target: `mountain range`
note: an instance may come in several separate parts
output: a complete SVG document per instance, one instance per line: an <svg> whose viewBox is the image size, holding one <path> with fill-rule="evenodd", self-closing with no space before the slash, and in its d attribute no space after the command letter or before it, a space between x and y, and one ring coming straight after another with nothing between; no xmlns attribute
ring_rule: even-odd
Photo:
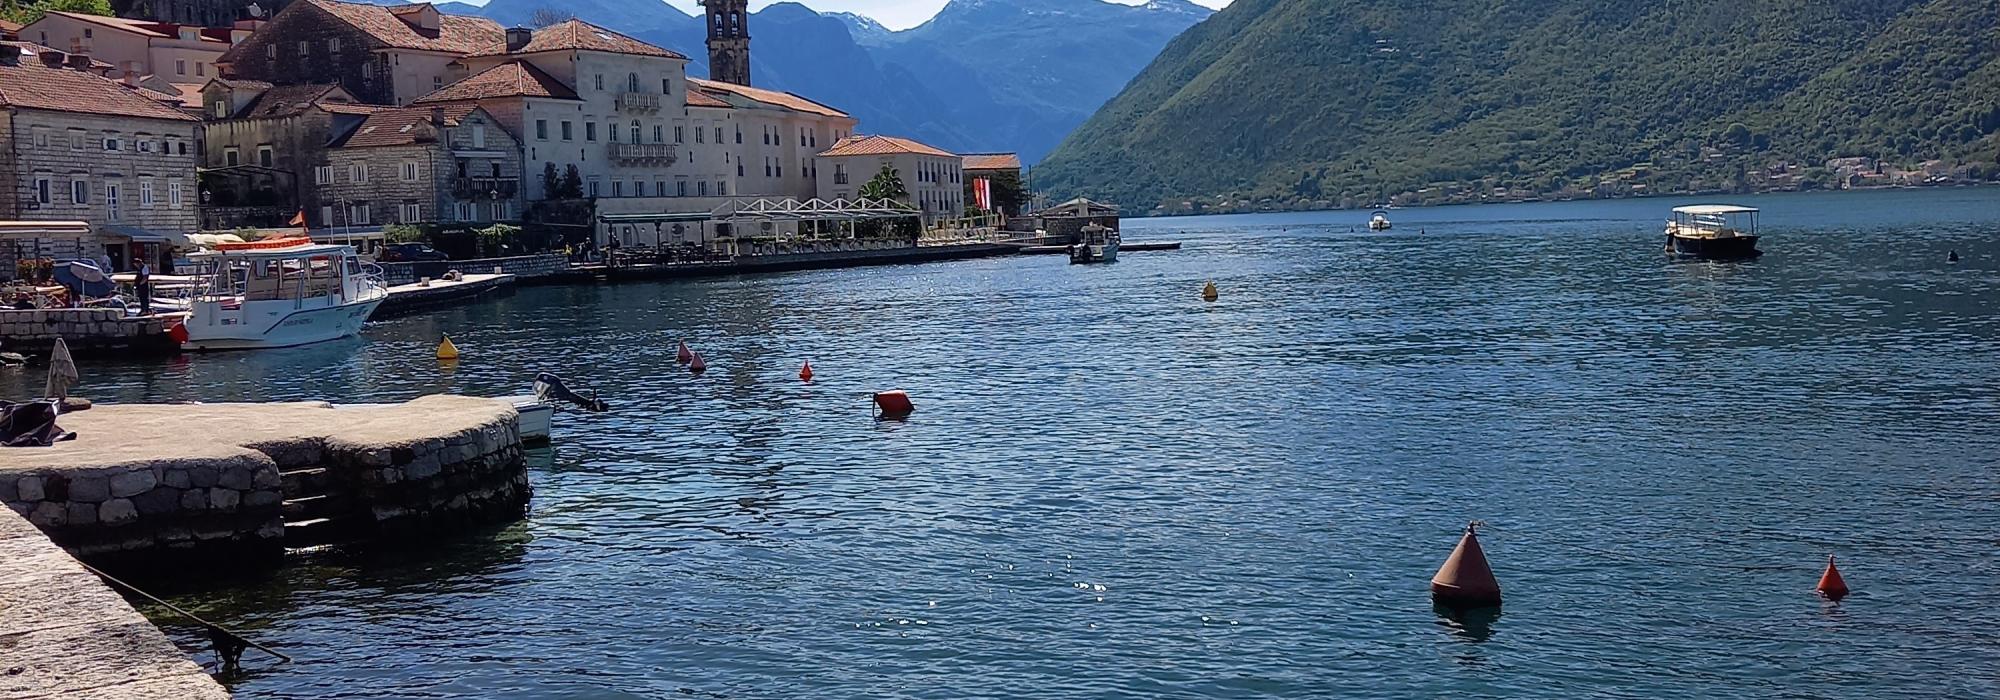
<svg viewBox="0 0 2000 700"><path fill-rule="evenodd" d="M1175 39L1115 97L1071 134L1036 172L1037 187L1148 208L1192 200L1258 201L1282 207L1381 202L1400 195L1477 190L1508 195L1615 188L1625 191L1744 191L1778 179L1804 187L1833 185L1828 160L1852 156L1905 165L1929 161L1994 177L2000 134L2000 3L1988 0L1239 0Z"/></svg>
<svg viewBox="0 0 2000 700"><path fill-rule="evenodd" d="M861 15L817 12L797 3L776 3L750 16L752 84L796 93L847 111L859 120L862 132L905 136L956 152L1013 151L1032 164L1120 89L1172 38L1213 13L1186 0L1155 0L1135 7L1094 0L950 0L932 20L908 30L892 31ZM506 25L531 26L540 10L571 16L686 54L691 75L706 75L705 31L701 20L658 0L493 0L482 7L452 1L438 5L442 12L486 16ZM373 0L394 5L401 0Z"/></svg>

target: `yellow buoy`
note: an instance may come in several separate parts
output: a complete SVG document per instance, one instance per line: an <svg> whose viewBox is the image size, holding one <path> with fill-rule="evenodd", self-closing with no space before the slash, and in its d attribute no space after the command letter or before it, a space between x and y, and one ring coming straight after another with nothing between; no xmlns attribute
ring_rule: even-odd
<svg viewBox="0 0 2000 700"><path fill-rule="evenodd" d="M436 351L436 359L445 360L455 360L459 358L460 352L451 340L448 335L444 335Z"/></svg>
<svg viewBox="0 0 2000 700"><path fill-rule="evenodd" d="M1215 284L1211 281L1207 282L1202 291L1202 298L1206 301L1212 302L1217 300L1219 296L1218 290Z"/></svg>

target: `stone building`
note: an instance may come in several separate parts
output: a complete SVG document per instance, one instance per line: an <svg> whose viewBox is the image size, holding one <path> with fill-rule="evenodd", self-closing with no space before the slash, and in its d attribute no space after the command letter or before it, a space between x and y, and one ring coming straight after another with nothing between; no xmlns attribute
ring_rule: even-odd
<svg viewBox="0 0 2000 700"><path fill-rule="evenodd" d="M325 208L323 187L328 184L326 144L353 128L380 106L362 105L338 85L273 85L260 81L214 78L203 87L204 125L203 163L207 164L202 183L205 204L203 228L214 230L243 226L262 227L285 225L297 212L306 212L311 227L332 225L318 214Z"/></svg>
<svg viewBox="0 0 2000 700"><path fill-rule="evenodd" d="M335 227L367 227L388 224L446 223L480 224L519 220L521 190L521 153L518 143L491 114L471 103L444 106L376 110L355 128L337 137L328 147L327 184L323 185L319 219Z"/></svg>
<svg viewBox="0 0 2000 700"><path fill-rule="evenodd" d="M51 11L19 30L21 35L32 42L74 54L81 53L114 66L113 77L132 76L156 76L172 83L198 86L216 75L214 63L229 48L230 30L226 28L208 29L202 27L57 11Z"/></svg>
<svg viewBox="0 0 2000 700"><path fill-rule="evenodd" d="M860 196L862 188L886 166L899 178L908 194L904 201L919 208L926 224L962 216L964 207L963 194L962 157L909 139L883 136L854 136L839 141L816 156L819 162L818 187L821 197L828 199L850 199Z"/></svg>
<svg viewBox="0 0 2000 700"><path fill-rule="evenodd" d="M970 203L976 201L972 191L976 181L986 180L993 200L988 207L992 210L1010 216L1019 214L1022 195L1025 191L1022 181L1022 163L1016 153L967 153L962 155L963 161L964 201Z"/></svg>
<svg viewBox="0 0 2000 700"><path fill-rule="evenodd" d="M100 76L86 56L74 56L51 50L25 51L20 44L0 44L0 190L9 194L0 200L0 220L86 221L98 235L115 268L126 270L135 254L154 260L169 237L197 229L195 181L199 121L122 83ZM0 275L11 275L19 241L0 247Z"/></svg>
<svg viewBox="0 0 2000 700"><path fill-rule="evenodd" d="M132 19L211 27L228 25L234 21L267 17L288 5L291 0L112 0L110 4L116 16Z"/></svg>
<svg viewBox="0 0 2000 700"><path fill-rule="evenodd" d="M283 85L338 84L361 102L400 106L464 77L467 73L456 62L463 56L503 44L504 32L500 25L486 18L443 14L428 3L388 6L321 0L297 0L227 51L218 62L229 77Z"/></svg>

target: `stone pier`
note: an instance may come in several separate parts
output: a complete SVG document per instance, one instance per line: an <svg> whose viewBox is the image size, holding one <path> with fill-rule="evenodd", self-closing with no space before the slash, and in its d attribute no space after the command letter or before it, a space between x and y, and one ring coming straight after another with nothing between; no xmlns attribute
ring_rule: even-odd
<svg viewBox="0 0 2000 700"><path fill-rule="evenodd" d="M128 355L136 353L160 354L177 352L180 344L169 337L168 329L186 317L181 313L166 313L149 316L128 316L123 309L40 309L34 310L0 309L0 349L32 356L45 355L59 336L75 355Z"/></svg>
<svg viewBox="0 0 2000 700"><path fill-rule="evenodd" d="M164 557L172 563L195 558L237 561L278 556L286 548L368 539L415 527L521 516L530 492L521 456L516 413L506 401L436 394L401 404L337 407L324 403L141 405L104 404L60 417L59 425L80 437L45 448L0 448L0 499L77 557L111 563Z"/></svg>

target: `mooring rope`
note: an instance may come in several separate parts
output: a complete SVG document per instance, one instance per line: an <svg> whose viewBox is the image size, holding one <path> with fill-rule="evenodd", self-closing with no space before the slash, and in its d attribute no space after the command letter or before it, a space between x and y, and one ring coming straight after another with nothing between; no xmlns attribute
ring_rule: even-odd
<svg viewBox="0 0 2000 700"><path fill-rule="evenodd" d="M221 660L228 666L236 665L235 658L240 657L241 647L237 648L232 654L225 647L235 644L245 645L256 648L285 662L293 661L292 657L250 640L242 635L220 625L210 622L162 599L80 561L79 562L84 568L111 583L140 595L204 626L208 631L220 654L225 657Z"/></svg>

